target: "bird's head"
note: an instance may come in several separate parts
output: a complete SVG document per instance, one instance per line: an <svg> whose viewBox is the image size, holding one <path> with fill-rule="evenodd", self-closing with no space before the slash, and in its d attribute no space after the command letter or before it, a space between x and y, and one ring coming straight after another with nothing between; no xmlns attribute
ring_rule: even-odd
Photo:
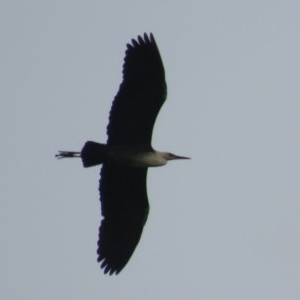
<svg viewBox="0 0 300 300"><path fill-rule="evenodd" d="M171 160L180 159L190 159L189 157L179 156L172 153L167 152L163 152L163 156L165 160L166 159L167 161Z"/></svg>

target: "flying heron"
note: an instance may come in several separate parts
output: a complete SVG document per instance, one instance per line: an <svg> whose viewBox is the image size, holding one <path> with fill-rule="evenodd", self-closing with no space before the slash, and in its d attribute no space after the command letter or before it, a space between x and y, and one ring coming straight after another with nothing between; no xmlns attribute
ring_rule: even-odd
<svg viewBox="0 0 300 300"><path fill-rule="evenodd" d="M107 130L108 139L106 144L97 143L92 141L86 142L81 152L61 151L55 157L60 158L81 157L84 167L88 167L102 164L100 184L99 188L102 214L103 218L99 230L98 251L98 262L100 262L105 274L119 273L130 259L140 239L149 211L149 206L146 187L146 179L148 167L164 166L169 160L182 159L188 159L188 157L178 156L168 152L160 152L153 149L151 145L151 140L154 123L161 107L166 99L167 91L164 68L153 34L148 35L145 33L143 37L139 36L127 45L123 68L123 80L116 95L111 108Z"/></svg>

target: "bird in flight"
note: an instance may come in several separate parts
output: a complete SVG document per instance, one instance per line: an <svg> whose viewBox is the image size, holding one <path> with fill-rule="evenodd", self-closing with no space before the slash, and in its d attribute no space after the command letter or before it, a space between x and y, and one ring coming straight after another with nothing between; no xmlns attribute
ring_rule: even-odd
<svg viewBox="0 0 300 300"><path fill-rule="evenodd" d="M127 45L123 68L123 80L116 95L111 108L107 130L108 139L106 144L99 143L88 140L80 152L66 151L59 151L56 157L60 158L81 157L84 167L88 167L102 164L101 177L99 187L101 205L102 219L99 230L98 251L98 261L106 274L118 274L125 266L131 257L140 239L149 211L149 206L146 185L146 179L148 167L156 167L165 165L169 160L182 159L188 159L188 157L178 156L168 152L162 152L154 150L151 145L152 132L157 115L166 98L167 92L163 63L156 43L153 34L148 35L145 33L143 37L139 36Z"/></svg>

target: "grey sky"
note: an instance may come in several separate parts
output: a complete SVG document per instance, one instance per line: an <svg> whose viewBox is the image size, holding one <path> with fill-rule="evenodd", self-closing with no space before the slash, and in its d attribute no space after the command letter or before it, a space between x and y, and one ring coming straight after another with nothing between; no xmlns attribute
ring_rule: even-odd
<svg viewBox="0 0 300 300"><path fill-rule="evenodd" d="M148 4L144 1L29 1L0 1L1 88L0 92L1 178L0 201L0 299L73 299L131 299L280 300L298 300L300 296L300 192L299 188L300 152L299 132L300 92L299 88L300 52L300 3L296 1L167 1ZM160 113L155 127L153 143L154 148L192 157L191 161L173 162L162 168L151 169L148 178L148 191L151 208L142 239L129 263L119 276L105 277L96 262L96 245L100 214L98 190L99 168L83 169L79 160L56 161L53 156L57 150L80 150L86 140L106 141L105 129L112 100L119 87L126 43L143 32L153 32L164 62L168 87L168 98Z"/></svg>

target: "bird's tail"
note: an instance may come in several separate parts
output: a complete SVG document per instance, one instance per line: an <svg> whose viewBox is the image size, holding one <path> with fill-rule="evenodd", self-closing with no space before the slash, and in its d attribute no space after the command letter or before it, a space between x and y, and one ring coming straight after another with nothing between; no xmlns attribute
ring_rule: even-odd
<svg viewBox="0 0 300 300"><path fill-rule="evenodd" d="M104 162L106 156L107 150L107 146L104 144L97 143L92 141L87 141L89 142L86 142L81 152L66 151L60 151L54 156L59 159L64 158L81 157L82 161L84 167L89 167L101 164Z"/></svg>
<svg viewBox="0 0 300 300"><path fill-rule="evenodd" d="M81 157L83 164L84 167L89 167L101 164L103 163L106 157L107 150L107 146L104 144L98 143L91 141L87 141L89 142L86 142L81 152Z"/></svg>

